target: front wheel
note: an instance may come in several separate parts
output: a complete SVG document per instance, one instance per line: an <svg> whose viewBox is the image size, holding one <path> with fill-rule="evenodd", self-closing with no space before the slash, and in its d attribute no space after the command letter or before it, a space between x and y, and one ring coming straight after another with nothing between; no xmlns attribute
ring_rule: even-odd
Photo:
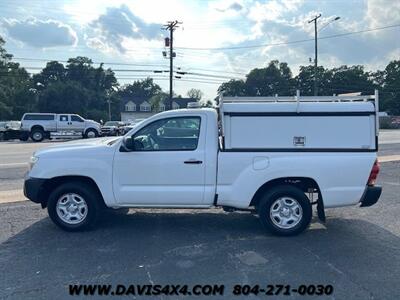
<svg viewBox="0 0 400 300"><path fill-rule="evenodd" d="M64 230L69 231L82 231L94 227L100 213L101 205L99 204L98 193L89 185L77 182L71 182L69 183L64 183L58 187L50 194L47 207L48 209L48 213L52 221L58 226Z"/></svg>
<svg viewBox="0 0 400 300"><path fill-rule="evenodd" d="M265 193L258 206L258 212L260 220L264 227L273 234L283 236L297 235L305 230L310 224L312 216L312 209L311 204L304 192L296 187L288 185L281 185L273 188Z"/></svg>
<svg viewBox="0 0 400 300"><path fill-rule="evenodd" d="M84 137L87 138L93 138L98 137L98 132L94 129L90 128L86 130L84 134Z"/></svg>

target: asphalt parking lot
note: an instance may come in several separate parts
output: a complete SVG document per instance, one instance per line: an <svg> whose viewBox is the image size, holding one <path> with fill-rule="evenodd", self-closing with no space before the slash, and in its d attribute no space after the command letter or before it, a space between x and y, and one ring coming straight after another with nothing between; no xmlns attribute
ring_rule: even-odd
<svg viewBox="0 0 400 300"><path fill-rule="evenodd" d="M40 206L25 201L4 203L0 205L0 299L40 299L44 298L61 299L68 298L68 284L75 284L209 284L224 284L226 288L225 296L232 298L230 291L235 284L261 285L274 284L287 284L294 286L305 284L331 284L335 290L327 299L398 299L400 295L399 283L400 273L400 161L389 161L382 164L379 182L383 187L382 197L376 205L369 208L353 207L327 210L327 224L320 224L315 220L310 229L298 237L284 238L274 237L263 231L256 216L249 213L225 213L218 209L208 210L130 210L128 215L107 214L102 220L97 230L79 233L66 233L55 227ZM34 149L45 145L15 143L0 145L0 194L20 190L26 166L22 160L27 158ZM390 142L380 145L379 156L394 156L400 154L400 143ZM304 298L297 295L285 298ZM21 200L17 193L14 201ZM260 295L255 299L268 298ZM10 199L10 194L3 199Z"/></svg>

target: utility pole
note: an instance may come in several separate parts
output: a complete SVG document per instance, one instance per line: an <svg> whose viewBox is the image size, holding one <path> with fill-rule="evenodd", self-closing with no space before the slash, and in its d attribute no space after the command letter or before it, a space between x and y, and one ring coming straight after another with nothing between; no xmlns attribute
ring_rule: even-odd
<svg viewBox="0 0 400 300"><path fill-rule="evenodd" d="M321 14L319 14L308 22L309 23L310 23L314 22L315 36L315 50L314 69L314 96L317 96L318 94L318 81L317 76L318 58L318 47L317 40L318 38L317 33L318 35L317 26L317 21L321 16Z"/></svg>
<svg viewBox="0 0 400 300"><path fill-rule="evenodd" d="M110 99L107 100L108 106L108 118L110 122L111 120L111 103Z"/></svg>
<svg viewBox="0 0 400 300"><path fill-rule="evenodd" d="M170 104L172 107L173 89L173 57L175 56L173 50L173 31L180 26L177 26L183 22L174 21L170 21L166 23L162 29L169 30L170 34L169 43L169 51L170 67L169 76L170 74L169 83L170 87L169 88L169 96Z"/></svg>

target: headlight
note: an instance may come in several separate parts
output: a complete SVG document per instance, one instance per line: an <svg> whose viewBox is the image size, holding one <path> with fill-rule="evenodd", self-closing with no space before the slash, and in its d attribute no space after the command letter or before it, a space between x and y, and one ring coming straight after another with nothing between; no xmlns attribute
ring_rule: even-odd
<svg viewBox="0 0 400 300"><path fill-rule="evenodd" d="M39 158L35 156L31 156L29 162L29 170L33 170L32 169L39 159Z"/></svg>

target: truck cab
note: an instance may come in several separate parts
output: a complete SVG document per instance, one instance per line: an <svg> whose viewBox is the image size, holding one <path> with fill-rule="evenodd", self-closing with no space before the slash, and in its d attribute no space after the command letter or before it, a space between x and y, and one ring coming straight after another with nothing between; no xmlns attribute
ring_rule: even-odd
<svg viewBox="0 0 400 300"><path fill-rule="evenodd" d="M120 149L115 152L113 167L113 186L115 195L119 205L150 207L158 206L179 207L212 207L216 186L216 175L218 144L217 115L215 109L185 109L161 113L154 118L148 119L141 124L140 128L134 129L125 136L121 143ZM150 181L152 188L148 188Z"/></svg>

